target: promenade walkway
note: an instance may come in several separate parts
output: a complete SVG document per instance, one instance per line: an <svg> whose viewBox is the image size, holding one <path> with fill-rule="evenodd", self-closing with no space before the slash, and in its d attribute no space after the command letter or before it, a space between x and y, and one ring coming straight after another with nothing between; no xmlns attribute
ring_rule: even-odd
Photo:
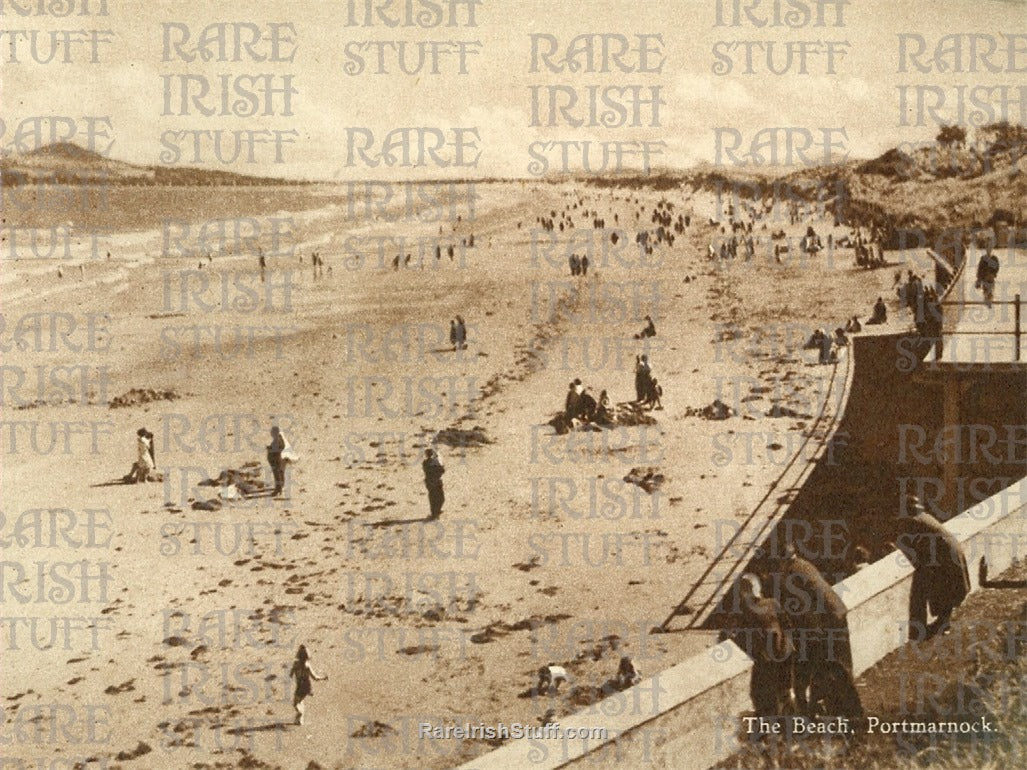
<svg viewBox="0 0 1027 770"><path fill-rule="evenodd" d="M987 302L981 289L976 286L976 265L982 253L976 249L970 249L957 287L943 303L943 341L940 357L936 349L928 359L931 366L943 369L964 369L982 365L999 368L1017 368L1027 366L1027 335L1024 328L1024 304L1027 300L1027 250L998 249L994 253L1001 261L999 274L991 303Z"/></svg>

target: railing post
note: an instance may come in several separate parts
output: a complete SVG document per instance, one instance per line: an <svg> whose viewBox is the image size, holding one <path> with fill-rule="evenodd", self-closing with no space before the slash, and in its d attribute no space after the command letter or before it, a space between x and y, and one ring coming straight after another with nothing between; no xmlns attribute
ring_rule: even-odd
<svg viewBox="0 0 1027 770"><path fill-rule="evenodd" d="M1019 362L1021 359L1021 294L1016 294L1014 300L1014 314L1015 324L1014 328L1015 348L1015 361Z"/></svg>

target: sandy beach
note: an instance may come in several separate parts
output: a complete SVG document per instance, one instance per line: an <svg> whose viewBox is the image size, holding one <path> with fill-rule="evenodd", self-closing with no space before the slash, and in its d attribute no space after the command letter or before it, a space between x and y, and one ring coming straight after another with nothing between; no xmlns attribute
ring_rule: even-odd
<svg viewBox="0 0 1027 770"><path fill-rule="evenodd" d="M18 756L52 755L130 767L446 767L489 750L487 740L419 740L417 724L542 723L545 713L578 713L600 698L624 654L652 673L708 646L709 632L653 633L722 548L726 523L751 511L790 459L828 390L826 370L802 344L816 327L832 330L854 315L865 317L880 294L897 317L892 270L858 270L848 249L801 259L707 260L719 203L707 192L511 182L436 192L454 205L396 201L375 222L345 188L323 189L291 207L270 195L225 208L259 222L268 271L262 284L254 249L180 237L184 220L196 234L203 223L183 212L162 215L178 225L110 215L100 249L80 234L65 260L4 260L4 559L4 708L17 710ZM574 378L631 414L635 356L645 353L663 389L662 410L640 411L638 423L557 435L550 424ZM265 451L272 423L280 426L297 452L283 497L233 497L223 485L199 483L248 464L269 480ZM291 660L301 642L327 681L315 683L305 726L293 726ZM692 220L683 233L642 256L633 240L667 204ZM430 522L420 463L427 446L437 446L446 468L444 515ZM135 431L151 430L162 483L118 484L135 459ZM572 680L558 694L534 694L535 670L550 661L566 667ZM795 241L809 224L836 238L847 231L821 218L791 222L767 220ZM566 255L588 242L594 257L587 277L570 277ZM468 348L452 350L448 322L460 314L468 323ZM695 413L720 398L735 415L708 421ZM655 320L657 336L638 341L647 314ZM324 257L324 274L315 279L311 253ZM630 242L608 252L614 229ZM275 249L274 219L287 224ZM539 218L567 225L544 232Z"/></svg>

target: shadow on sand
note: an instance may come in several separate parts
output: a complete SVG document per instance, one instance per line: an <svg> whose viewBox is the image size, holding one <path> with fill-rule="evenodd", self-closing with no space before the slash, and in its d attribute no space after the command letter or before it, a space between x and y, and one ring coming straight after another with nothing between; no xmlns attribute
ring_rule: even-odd
<svg viewBox="0 0 1027 770"><path fill-rule="evenodd" d="M396 519L388 519L373 523L372 523L366 525L373 528L381 528L393 526L398 526L415 523L425 523L435 521L438 519L433 519L429 516L422 518Z"/></svg>

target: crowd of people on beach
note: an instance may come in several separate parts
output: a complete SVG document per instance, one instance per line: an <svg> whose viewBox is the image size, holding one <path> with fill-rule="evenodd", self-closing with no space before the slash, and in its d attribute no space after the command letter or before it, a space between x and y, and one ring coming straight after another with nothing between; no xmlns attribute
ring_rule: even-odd
<svg viewBox="0 0 1027 770"><path fill-rule="evenodd" d="M861 228L857 227L849 243L839 243L839 245L851 245L855 253L856 266L867 269L873 269L885 266L886 262L882 242L882 235L873 227L868 237L864 237Z"/></svg>
<svg viewBox="0 0 1027 770"><path fill-rule="evenodd" d="M743 573L736 586L738 624L728 632L754 661L749 691L756 714L767 716L797 713L812 717L827 714L861 718L864 712L855 686L846 605L816 567L789 546L775 573ZM953 611L970 591L966 560L957 541L914 499L906 502L914 512L901 520L895 544L915 566L909 621L924 639L944 632ZM579 377L569 382L561 418L566 430L582 424L612 425L616 416L606 389L596 398ZM916 315L918 328L924 335L935 331L932 308L938 304L938 292L910 270L904 283L897 279L899 300ZM635 241L650 254L655 244L672 243L690 224L690 216L673 216L671 204L662 201L651 214L656 230L639 232ZM428 504L427 521L436 521L443 516L445 466L436 447L425 448L421 466ZM299 459L278 424L272 426L266 455L273 483L271 497L283 495L287 482L287 467ZM313 682L328 679L314 670L305 645L300 645L289 675L296 681L293 699L296 725L303 725ZM634 405L643 410L662 410L663 389L653 372L648 353L638 353L634 362ZM741 250L747 260L754 257L753 221L736 220L733 209L729 211L731 235L707 250L711 259L734 260ZM850 344L848 335L863 330L858 317L852 317L832 334L817 328L805 347L818 350L821 365L839 360L837 350ZM155 462L154 435L145 428L137 430L136 460L124 481L134 483L161 481ZM853 245L858 266L872 268L885 264L878 232L865 239L858 227L851 241L838 241L838 245ZM537 670L536 692L556 692L569 679L566 667L551 663ZM978 265L978 285L990 299L999 263L989 250ZM620 690L640 683L641 673L629 656L621 657L613 681ZM454 351L467 349L467 325L459 314L450 323L449 341ZM573 228L572 217L554 212L537 220L543 230ZM801 251L815 256L824 247L820 236L809 226L800 242ZM570 275L586 277L590 266L588 256L569 255ZM866 324L887 323L887 306L879 296ZM633 338L646 341L658 335L652 316L645 315L645 326ZM323 261L318 251L311 255L315 280L323 276ZM793 592L768 597L767 585ZM606 220L593 211L593 227L605 227ZM259 254L261 281L265 280L266 258ZM435 259L442 260L442 246L435 246ZM396 255L392 268L399 269L401 255ZM448 246L448 256L453 259L454 245ZM800 595L807 601L788 601ZM829 234L828 247L836 245ZM409 253L402 265L410 265Z"/></svg>

